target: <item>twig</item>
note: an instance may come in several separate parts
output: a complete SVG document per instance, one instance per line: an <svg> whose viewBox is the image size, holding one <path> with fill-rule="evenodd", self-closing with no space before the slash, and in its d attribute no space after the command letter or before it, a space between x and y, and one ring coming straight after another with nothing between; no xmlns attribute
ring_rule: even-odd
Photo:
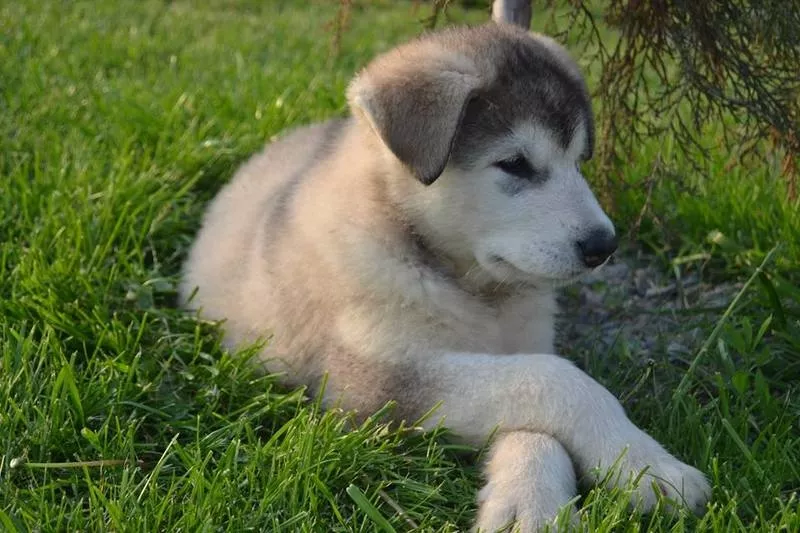
<svg viewBox="0 0 800 533"><path fill-rule="evenodd" d="M397 512L400 517L404 519L407 524L414 530L418 530L419 526L407 513L401 506L384 491L382 489L378 491L379 496L390 506Z"/></svg>
<svg viewBox="0 0 800 533"><path fill-rule="evenodd" d="M72 468L95 467L109 467L126 466L130 464L129 460L116 459L84 461L66 462L29 462L22 457L18 457L11 460L9 465L10 469L20 468L20 467L45 469L52 468Z"/></svg>

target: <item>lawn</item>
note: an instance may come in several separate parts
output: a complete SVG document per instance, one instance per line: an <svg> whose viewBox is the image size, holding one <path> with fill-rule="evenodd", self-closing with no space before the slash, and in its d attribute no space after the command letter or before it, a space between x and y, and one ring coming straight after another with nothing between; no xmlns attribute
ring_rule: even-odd
<svg viewBox="0 0 800 533"><path fill-rule="evenodd" d="M0 531L353 531L464 530L472 522L481 451L456 446L444 431L422 436L412 429L389 429L379 414L357 429L343 413L319 411L316 401L252 371L251 352L232 354L220 349L216 325L197 321L174 307L180 268L206 203L246 158L284 128L347 113L343 93L352 74L374 54L419 32L426 7L415 13L411 2L380 1L354 8L349 26L336 44L331 31L338 3L234 0L156 2L23 0L0 3ZM717 306L651 310L677 320L690 316L696 332L684 358L670 356L667 340L653 343L644 361L623 336L608 349L564 351L622 399L632 419L681 458L708 473L715 491L706 516L640 515L626 508L626 493L598 489L582 493L583 525L593 531L800 531L800 204L788 198L775 161L727 169L728 154L714 153L707 173L675 160L670 169L684 180L661 179L648 193L643 186L623 189L615 222L623 231L638 226L637 239L626 244L629 255L648 258L666 279L695 278L733 288ZM656 139L628 157L619 173L630 183L641 182L652 171L654 154L671 140ZM453 21L481 21L484 12L452 10ZM647 193L649 206L642 224L637 221Z"/></svg>

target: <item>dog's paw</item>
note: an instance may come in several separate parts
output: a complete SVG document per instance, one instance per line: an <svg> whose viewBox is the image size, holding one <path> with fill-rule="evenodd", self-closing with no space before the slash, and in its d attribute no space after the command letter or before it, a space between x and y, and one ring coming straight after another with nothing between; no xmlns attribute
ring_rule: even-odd
<svg viewBox="0 0 800 533"><path fill-rule="evenodd" d="M711 495L711 488L704 474L695 468L682 462L670 454L656 441L637 428L633 435L620 445L609 448L605 457L589 477L596 483L607 486L624 488L634 486L632 505L637 506L644 512L651 511L662 497L665 501L665 508L673 510L682 506L697 514L702 513Z"/></svg>
<svg viewBox="0 0 800 533"><path fill-rule="evenodd" d="M559 514L562 508L569 503L571 498L563 494L561 498L552 493L548 494L541 493L533 494L529 489L511 484L495 484L489 483L479 492L478 497L480 508L473 532L488 533L502 532L525 533L537 533L547 531L558 532L556 525ZM573 523L577 522L577 514L571 509Z"/></svg>
<svg viewBox="0 0 800 533"><path fill-rule="evenodd" d="M512 531L526 533L544 531L549 525L554 532L554 525L560 510L576 496L577 490L574 469L568 454L558 441L548 435L519 431L499 436L492 447L486 469L487 484L478 494L479 510L474 530L486 533L500 531Z"/></svg>

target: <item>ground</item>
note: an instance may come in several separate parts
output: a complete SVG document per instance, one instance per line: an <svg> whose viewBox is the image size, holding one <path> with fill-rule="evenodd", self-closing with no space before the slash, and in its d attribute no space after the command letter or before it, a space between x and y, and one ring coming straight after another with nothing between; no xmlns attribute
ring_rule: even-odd
<svg viewBox="0 0 800 533"><path fill-rule="evenodd" d="M259 2L243 0L110 2L25 1L0 3L0 529L12 531L268 530L273 531L453 531L467 529L474 515L482 450L463 449L442 431L422 436L412 427L388 428L379 414L357 429L343 412L320 413L316 401L253 372L249 352L233 354L220 349L216 325L201 322L175 308L175 290L182 262L205 205L242 161L285 128L346 113L343 91L352 74L374 54L419 32L427 4L388 1L356 2L345 32L333 38L338 2ZM799 531L798 492L800 488L800 289L800 205L788 197L777 154L765 149L763 159L731 165L732 154L712 150L702 170L673 157L668 139L655 139L620 162L616 175L598 180L590 163L584 171L618 200L612 214L626 245L613 263L592 280L564 291L559 349L618 395L634 420L681 458L707 473L713 484L713 498L704 517L637 514L627 508L625 492L587 491L580 500L583 527L593 531ZM484 20L485 12L453 9L451 22Z"/></svg>

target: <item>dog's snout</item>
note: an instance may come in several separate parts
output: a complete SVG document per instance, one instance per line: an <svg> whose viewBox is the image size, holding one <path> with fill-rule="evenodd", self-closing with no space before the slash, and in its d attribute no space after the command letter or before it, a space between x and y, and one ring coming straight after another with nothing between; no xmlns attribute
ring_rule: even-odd
<svg viewBox="0 0 800 533"><path fill-rule="evenodd" d="M587 237L577 242L578 250L585 265L591 268L595 268L603 264L614 252L617 249L618 243L615 233L606 229L597 229L590 232Z"/></svg>

